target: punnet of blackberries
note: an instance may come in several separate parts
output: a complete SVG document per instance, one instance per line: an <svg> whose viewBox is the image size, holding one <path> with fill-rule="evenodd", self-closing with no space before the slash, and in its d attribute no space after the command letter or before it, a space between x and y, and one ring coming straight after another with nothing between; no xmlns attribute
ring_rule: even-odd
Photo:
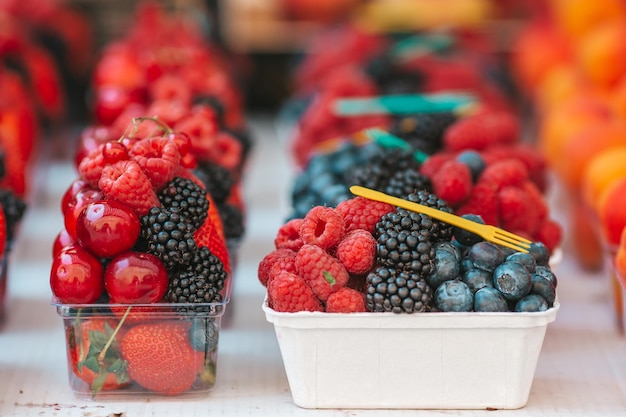
<svg viewBox="0 0 626 417"><path fill-rule="evenodd" d="M336 207L314 206L304 216L290 219L278 230L274 242L275 248L260 261L258 271L259 282L267 288L267 302L269 307L281 312L318 311L333 313L385 312L404 314L438 312L540 312L549 310L557 304L557 278L550 265L552 252L544 243L534 240L526 254L484 240L479 236L418 213L360 197L353 197L339 203ZM409 200L451 213L452 209L426 185L405 197ZM481 216L470 213L462 215L469 220L484 223ZM311 245L322 249L312 252Z"/></svg>

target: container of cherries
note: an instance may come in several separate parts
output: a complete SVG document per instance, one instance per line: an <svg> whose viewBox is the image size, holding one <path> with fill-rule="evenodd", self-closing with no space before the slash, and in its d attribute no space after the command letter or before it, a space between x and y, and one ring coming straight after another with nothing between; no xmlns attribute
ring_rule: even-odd
<svg viewBox="0 0 626 417"><path fill-rule="evenodd" d="M230 298L230 261L223 228L216 206L200 180L193 173L194 163L189 136L181 132L175 132L156 120L136 118L122 137L104 141L79 161L77 178L69 185L61 201L64 224L54 243L50 277L52 301L65 326L69 381L72 389L79 397L94 398L109 395L182 395L205 394L215 385L218 341L221 320Z"/></svg>

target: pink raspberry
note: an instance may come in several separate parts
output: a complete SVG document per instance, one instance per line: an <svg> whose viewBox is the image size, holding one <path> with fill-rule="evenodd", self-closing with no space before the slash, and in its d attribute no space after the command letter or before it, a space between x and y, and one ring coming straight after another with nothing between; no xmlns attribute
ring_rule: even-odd
<svg viewBox="0 0 626 417"><path fill-rule="evenodd" d="M300 230L303 220L303 219L296 218L288 221L280 227L275 238L274 243L276 249L290 249L296 252L303 244L302 240L300 237Z"/></svg>
<svg viewBox="0 0 626 417"><path fill-rule="evenodd" d="M345 287L340 289L336 292L330 295L326 303L326 312L333 313L344 313L363 312L367 312L364 293L358 291L347 287Z"/></svg>
<svg viewBox="0 0 626 417"><path fill-rule="evenodd" d="M287 258L291 258L295 260L296 252L289 249L277 249L267 254L260 262L258 266L258 278L262 285L266 287L270 276L270 271L273 264L282 259Z"/></svg>
<svg viewBox="0 0 626 417"><path fill-rule="evenodd" d="M171 140L167 137L149 137L151 138L142 139L134 143L129 151L130 156L136 161L150 179L154 189L159 190L167 183L173 179L176 167L178 167L181 157L178 146L174 140Z"/></svg>
<svg viewBox="0 0 626 417"><path fill-rule="evenodd" d="M471 194L473 186L471 171L467 165L454 159L445 162L435 174L430 178L433 188L435 194L447 202L450 207L455 208L462 204Z"/></svg>
<svg viewBox="0 0 626 417"><path fill-rule="evenodd" d="M288 272L296 274L298 273L295 261L296 253L297 252L293 252L293 255L279 258L272 264L270 268L268 280L268 284L274 277L283 272Z"/></svg>
<svg viewBox="0 0 626 417"><path fill-rule="evenodd" d="M103 155L104 143L102 143L82 158L77 168L79 175L92 186L97 187L102 171L106 165L106 162Z"/></svg>
<svg viewBox="0 0 626 417"><path fill-rule="evenodd" d="M382 216L394 210L394 207L386 203L367 199L362 197L356 197L343 201L336 206L336 211L340 213L344 220L346 233L354 230L361 229L372 233L374 232L376 223L380 220Z"/></svg>
<svg viewBox="0 0 626 417"><path fill-rule="evenodd" d="M337 247L336 254L337 259L341 262L349 273L356 274L363 274L370 270L374 265L376 253L376 240L369 231L357 229L346 234Z"/></svg>
<svg viewBox="0 0 626 417"><path fill-rule="evenodd" d="M298 252L296 256L296 267L299 274L312 289L321 301L326 301L330 294L345 286L349 278L348 272L340 261L318 246L314 245L305 244Z"/></svg>
<svg viewBox="0 0 626 417"><path fill-rule="evenodd" d="M107 198L118 200L132 208L138 215L143 216L153 207L160 207L161 204L153 188L149 178L138 164L132 160L123 160L111 165L107 165L103 168L101 176L98 182L99 187Z"/></svg>
<svg viewBox="0 0 626 417"><path fill-rule="evenodd" d="M268 286L268 302L270 307L277 311L282 312L315 311L323 311L321 302L315 295L312 290L302 278L294 273L284 272L279 274L271 280Z"/></svg>
<svg viewBox="0 0 626 417"><path fill-rule="evenodd" d="M300 228L300 236L304 244L316 245L323 249L327 250L336 246L343 237L345 232L345 222L342 216L333 208L322 206L315 206L305 215Z"/></svg>

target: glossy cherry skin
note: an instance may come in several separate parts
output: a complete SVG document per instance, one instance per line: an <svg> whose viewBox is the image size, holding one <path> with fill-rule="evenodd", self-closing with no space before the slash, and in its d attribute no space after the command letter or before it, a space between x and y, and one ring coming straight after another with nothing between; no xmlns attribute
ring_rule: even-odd
<svg viewBox="0 0 626 417"><path fill-rule="evenodd" d="M156 302L162 299L167 291L168 283L168 274L161 260L152 254L141 252L128 251L113 258L105 270L105 287L110 297L111 304L147 304Z"/></svg>
<svg viewBox="0 0 626 417"><path fill-rule="evenodd" d="M77 192L75 196L70 200L63 212L65 228L73 239L78 240L76 233L76 226L77 220L83 209L92 202L101 200L105 197L100 190L89 187Z"/></svg>
<svg viewBox="0 0 626 417"><path fill-rule="evenodd" d="M53 243L53 247L52 254L53 257L61 251L70 245L75 244L76 242L65 229L62 229L57 235Z"/></svg>
<svg viewBox="0 0 626 417"><path fill-rule="evenodd" d="M61 201L61 213L65 213L73 200L77 193L87 188L91 188L85 180L80 178L78 178L73 181L63 194Z"/></svg>
<svg viewBox="0 0 626 417"><path fill-rule="evenodd" d="M87 249L99 257L109 258L131 249L137 241L141 227L139 218L133 210L122 203L112 200L99 200L87 204L80 213L76 221L76 234L78 242Z"/></svg>
<svg viewBox="0 0 626 417"><path fill-rule="evenodd" d="M78 245L74 244L67 247L57 253L53 258L50 277L50 284L53 295L57 298L59 302L66 304L89 304L97 301L102 294L104 289L103 280L103 268L99 259Z"/></svg>

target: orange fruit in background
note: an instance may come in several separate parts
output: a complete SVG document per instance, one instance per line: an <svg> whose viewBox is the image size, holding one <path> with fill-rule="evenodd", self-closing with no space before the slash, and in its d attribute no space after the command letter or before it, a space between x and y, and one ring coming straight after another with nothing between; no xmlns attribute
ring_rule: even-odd
<svg viewBox="0 0 626 417"><path fill-rule="evenodd" d="M580 95L581 91L587 91L589 87L580 73L579 69L572 65L568 64L564 65L557 65L547 70L544 74L539 83L535 96L537 107L548 110L567 102Z"/></svg>
<svg viewBox="0 0 626 417"><path fill-rule="evenodd" d="M623 288L626 289L626 228L621 232L620 242L615 255L614 260L614 265L616 274Z"/></svg>
<svg viewBox="0 0 626 417"><path fill-rule="evenodd" d="M566 102L559 106L546 111L541 122L539 134L539 149L551 166L555 167L563 162L563 149L571 137L590 126L613 120L614 117L607 104L597 96L587 95L583 95Z"/></svg>
<svg viewBox="0 0 626 417"><path fill-rule="evenodd" d="M602 233L604 238L609 245L616 245L620 243L620 238L623 230L626 226L626 176L612 183L600 198L598 209L598 217Z"/></svg>
<svg viewBox="0 0 626 417"><path fill-rule="evenodd" d="M580 200L573 199L570 206L570 211L568 219L568 228L571 235L571 241L574 258L581 268L587 271L598 271L602 269L604 262L604 254L601 240L597 228L597 224L594 218L590 215L589 210Z"/></svg>
<svg viewBox="0 0 626 417"><path fill-rule="evenodd" d="M604 122L596 123L576 133L568 139L563 148L562 153L559 157L559 163L553 166L557 174L565 185L572 190L579 190L582 180L583 173L590 161L598 154L608 149L626 145L626 122L619 121Z"/></svg>
<svg viewBox="0 0 626 417"><path fill-rule="evenodd" d="M576 48L576 54L578 63L584 75L595 85L605 88L609 88L615 84L626 70L626 21L622 20L618 20L600 25L590 30L586 35L582 37Z"/></svg>
<svg viewBox="0 0 626 417"><path fill-rule="evenodd" d="M608 149L601 152L591 159L583 173L581 186L583 201L592 209L597 212L601 197L607 189L610 186L616 181L626 177L626 145Z"/></svg>
<svg viewBox="0 0 626 417"><path fill-rule="evenodd" d="M621 0L550 0L552 14L557 25L564 33L574 41L585 35L589 31L599 25L619 19L626 15L626 4Z"/></svg>

